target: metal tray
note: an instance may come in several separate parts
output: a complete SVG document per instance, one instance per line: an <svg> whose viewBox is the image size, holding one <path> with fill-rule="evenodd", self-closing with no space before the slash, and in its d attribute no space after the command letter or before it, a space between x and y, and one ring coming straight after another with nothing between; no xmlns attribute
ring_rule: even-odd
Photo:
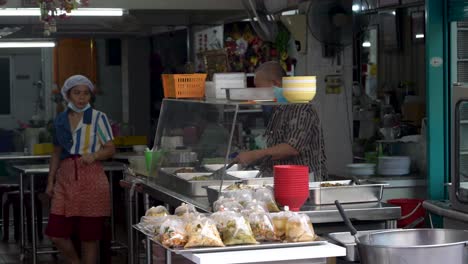
<svg viewBox="0 0 468 264"><path fill-rule="evenodd" d="M335 200L339 200L342 203L376 202L382 200L384 186L389 184L377 183L369 181L364 181L359 185L351 185L351 180L344 180L342 181L309 182L309 192L310 194L308 202L309 205L325 205L334 204ZM319 186L324 183L341 184L344 186L322 187Z"/></svg>
<svg viewBox="0 0 468 264"><path fill-rule="evenodd" d="M226 90L226 97L228 100L247 101L251 100L266 101L274 101L275 97L273 88L221 88Z"/></svg>
<svg viewBox="0 0 468 264"><path fill-rule="evenodd" d="M221 184L221 180L212 180L192 181L188 180L194 177L194 175L198 175L201 173L194 173L191 175L186 174L182 175L173 175L171 174L166 177L167 178L165 182L169 184L172 189L178 193L183 194L190 196L207 196L206 190L205 190L204 186L217 185L219 186ZM240 180L236 178L228 175L225 175L224 182L232 184Z"/></svg>
<svg viewBox="0 0 468 264"><path fill-rule="evenodd" d="M152 235L149 236L149 239L168 250L177 254L198 253L221 252L237 251L246 250L270 249L283 248L302 247L306 246L323 245L329 243L328 241L318 236L315 241L307 242L292 242L288 243L284 242L262 242L258 244L252 245L241 245L221 247L192 248L187 249L181 248L169 248L162 245L159 241L154 239ZM132 226L137 230L147 235L145 231L140 229L138 225Z"/></svg>

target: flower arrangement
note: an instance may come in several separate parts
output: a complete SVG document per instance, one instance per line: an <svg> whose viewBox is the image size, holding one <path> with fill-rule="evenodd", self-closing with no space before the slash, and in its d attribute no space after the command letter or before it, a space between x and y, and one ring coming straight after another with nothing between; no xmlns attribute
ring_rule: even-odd
<svg viewBox="0 0 468 264"><path fill-rule="evenodd" d="M37 2L39 6L41 12L40 19L44 25L44 35L49 37L51 33L55 33L57 30L57 19L63 19L67 18L69 13L73 10L78 8L78 6L89 6L89 0L38 0Z"/></svg>

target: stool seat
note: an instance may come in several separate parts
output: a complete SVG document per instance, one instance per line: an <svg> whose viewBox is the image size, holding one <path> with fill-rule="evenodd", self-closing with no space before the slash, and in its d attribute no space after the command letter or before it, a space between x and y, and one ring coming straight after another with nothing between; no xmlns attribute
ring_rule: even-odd
<svg viewBox="0 0 468 264"><path fill-rule="evenodd" d="M13 208L14 228L14 237L17 242L20 236L20 191L11 191L6 193L5 194L6 198L3 207L3 241L9 241L9 220L10 206L14 207ZM31 209L31 193L28 191L24 191L24 202L23 206L25 207L25 213L27 224L27 228L28 240L32 242L31 229L32 224ZM42 220L42 204L36 193L35 202L36 217L35 221L37 225L38 237L41 241L43 239Z"/></svg>

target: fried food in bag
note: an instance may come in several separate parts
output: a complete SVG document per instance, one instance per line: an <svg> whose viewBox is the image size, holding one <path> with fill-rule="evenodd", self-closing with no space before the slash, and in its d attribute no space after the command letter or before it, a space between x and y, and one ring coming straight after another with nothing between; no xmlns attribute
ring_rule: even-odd
<svg viewBox="0 0 468 264"><path fill-rule="evenodd" d="M248 219L255 238L258 241L275 241L279 240L275 233L275 229L271 219L267 212L253 212L249 214Z"/></svg>
<svg viewBox="0 0 468 264"><path fill-rule="evenodd" d="M161 206L153 207L155 206L153 206L146 211L145 216L154 217L158 217L165 216L169 215L169 213L165 207Z"/></svg>
<svg viewBox="0 0 468 264"><path fill-rule="evenodd" d="M162 223L165 219L168 216L142 216L141 220L139 225L143 227L148 233L152 233L154 235L159 235L160 227Z"/></svg>
<svg viewBox="0 0 468 264"><path fill-rule="evenodd" d="M251 189L238 189L240 190L235 190L230 192L233 198L243 206L245 206L247 203L252 201L253 199L253 190Z"/></svg>
<svg viewBox="0 0 468 264"><path fill-rule="evenodd" d="M286 240L289 242L307 242L316 240L316 235L310 219L307 215L300 214L294 213L288 220L286 224Z"/></svg>
<svg viewBox="0 0 468 264"><path fill-rule="evenodd" d="M223 241L226 246L231 245L257 244L251 229L250 225L245 217L238 213L233 212L229 211L220 212L214 213L211 217L216 223L216 225L221 235Z"/></svg>
<svg viewBox="0 0 468 264"><path fill-rule="evenodd" d="M198 214L194 206L190 204L182 203L180 206L175 209L174 214L178 216L183 216L186 214Z"/></svg>
<svg viewBox="0 0 468 264"><path fill-rule="evenodd" d="M188 241L184 248L203 247L224 247L223 243L214 221L208 218L204 217L200 217L193 221L189 222L186 226L186 230L188 234Z"/></svg>
<svg viewBox="0 0 468 264"><path fill-rule="evenodd" d="M292 212L290 212L288 207L287 206L285 207L286 211L275 213L270 214L275 230L276 236L282 240L283 240L287 237L285 237L286 233L286 226L288 219L292 216Z"/></svg>
<svg viewBox="0 0 468 264"><path fill-rule="evenodd" d="M216 201L215 201L213 205L213 209L215 212L220 211L229 211L240 212L243 208L244 207L233 198L226 198L222 196Z"/></svg>
<svg viewBox="0 0 468 264"><path fill-rule="evenodd" d="M246 210L250 210L256 212L268 212L267 206L266 205L263 201L259 201L255 199L251 201L246 203L244 207Z"/></svg>
<svg viewBox="0 0 468 264"><path fill-rule="evenodd" d="M274 194L272 189L268 187L260 187L254 190L256 191L253 194L253 198L257 200L257 201L261 201L265 203L269 212L280 212L280 210L277 205L274 198Z"/></svg>
<svg viewBox="0 0 468 264"><path fill-rule="evenodd" d="M164 246L169 247L184 247L187 242L188 237L185 228L186 225L184 220L179 217L175 216L167 216L161 224L159 232L159 240Z"/></svg>

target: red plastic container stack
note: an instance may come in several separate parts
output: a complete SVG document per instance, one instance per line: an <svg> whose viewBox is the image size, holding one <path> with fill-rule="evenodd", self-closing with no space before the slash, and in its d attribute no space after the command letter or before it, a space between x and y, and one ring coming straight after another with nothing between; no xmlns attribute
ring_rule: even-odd
<svg viewBox="0 0 468 264"><path fill-rule="evenodd" d="M291 211L299 211L301 206L305 203L309 196L309 170L308 166L288 165L278 165L274 167L274 188L275 198L278 203L283 206L289 206Z"/></svg>

